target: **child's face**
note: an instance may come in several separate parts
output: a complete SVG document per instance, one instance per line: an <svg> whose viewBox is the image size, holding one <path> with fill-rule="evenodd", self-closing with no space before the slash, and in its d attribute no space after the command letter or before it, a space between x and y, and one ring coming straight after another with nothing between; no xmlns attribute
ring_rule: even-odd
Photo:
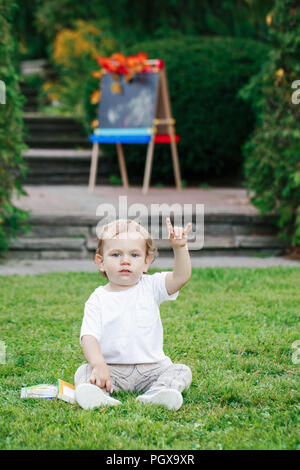
<svg viewBox="0 0 300 470"><path fill-rule="evenodd" d="M103 254L103 258L99 255L96 256L96 262L100 270L106 273L110 283L116 286L128 286L136 284L139 280L142 274L147 271L151 263L151 256L146 256L146 242L140 233L133 231L129 232L121 233L115 237L117 238L104 239Z"/></svg>

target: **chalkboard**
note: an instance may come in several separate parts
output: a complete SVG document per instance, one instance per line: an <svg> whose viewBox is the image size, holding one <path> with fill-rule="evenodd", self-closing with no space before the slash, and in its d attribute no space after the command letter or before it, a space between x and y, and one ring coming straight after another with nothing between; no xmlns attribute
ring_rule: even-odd
<svg viewBox="0 0 300 470"><path fill-rule="evenodd" d="M114 81L111 74L107 74L102 77L101 90L101 99L99 105L99 115L98 120L100 129L109 129L152 128L155 116L158 86L159 82L159 73L141 73L135 75L130 82L125 82L122 74L118 82L121 86L123 92L114 94L111 89L111 86Z"/></svg>

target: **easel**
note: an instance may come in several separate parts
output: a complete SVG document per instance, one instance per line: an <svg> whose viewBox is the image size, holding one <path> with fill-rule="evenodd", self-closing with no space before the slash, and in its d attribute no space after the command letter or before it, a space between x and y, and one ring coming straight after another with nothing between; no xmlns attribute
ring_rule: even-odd
<svg viewBox="0 0 300 470"><path fill-rule="evenodd" d="M159 74L157 97L156 95L155 117L153 120L153 131L149 139L149 135L144 137L144 142L142 135L136 143L148 143L145 169L142 190L143 194L147 194L149 187L152 167L154 148L155 143L170 143L172 156L173 167L176 185L176 190L181 190L181 180L179 162L176 142L178 141L178 137L175 133L174 125L175 121L172 117L165 67L156 72ZM94 141L93 145L90 172L89 181L89 193L93 192L95 185L99 152L99 143ZM129 187L126 165L122 145L122 138L120 137L118 142L116 142L118 158L123 187L127 190ZM148 60L147 64L156 67L157 61L155 60ZM157 126L159 126L162 132L165 131L165 134L157 134Z"/></svg>

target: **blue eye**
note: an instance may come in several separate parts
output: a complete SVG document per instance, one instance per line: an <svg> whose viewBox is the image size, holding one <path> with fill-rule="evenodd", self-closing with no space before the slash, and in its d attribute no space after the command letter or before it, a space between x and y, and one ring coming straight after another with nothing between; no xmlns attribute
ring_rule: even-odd
<svg viewBox="0 0 300 470"><path fill-rule="evenodd" d="M117 253L113 253L112 256L115 257L119 256L121 254ZM134 257L138 257L140 255L136 253L132 253L133 258Z"/></svg>

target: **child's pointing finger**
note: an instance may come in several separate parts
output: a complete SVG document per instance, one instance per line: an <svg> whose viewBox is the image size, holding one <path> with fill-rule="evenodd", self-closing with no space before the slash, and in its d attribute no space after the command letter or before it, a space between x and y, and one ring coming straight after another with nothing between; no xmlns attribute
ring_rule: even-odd
<svg viewBox="0 0 300 470"><path fill-rule="evenodd" d="M170 220L170 218L167 218L166 221L167 226L168 230L168 237L170 238L174 238L174 229Z"/></svg>
<svg viewBox="0 0 300 470"><path fill-rule="evenodd" d="M190 229L192 225L191 223L188 223L185 229L184 230L184 234L187 235L190 230Z"/></svg>
<svg viewBox="0 0 300 470"><path fill-rule="evenodd" d="M170 218L166 218L166 223L169 228L173 229L173 228Z"/></svg>

